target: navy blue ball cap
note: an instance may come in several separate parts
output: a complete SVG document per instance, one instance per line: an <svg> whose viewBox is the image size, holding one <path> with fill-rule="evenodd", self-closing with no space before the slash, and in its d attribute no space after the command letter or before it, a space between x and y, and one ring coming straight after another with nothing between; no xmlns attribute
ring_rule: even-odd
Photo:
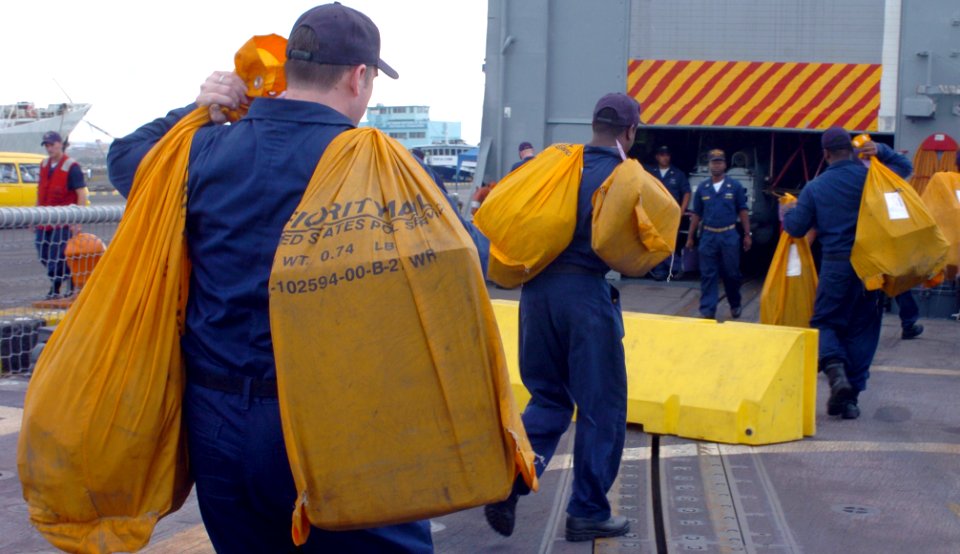
<svg viewBox="0 0 960 554"><path fill-rule="evenodd" d="M287 49L287 59L306 61L320 64L343 65L365 65L377 67L381 72L394 79L398 79L398 73L379 57L381 44L379 30L370 18L358 11L337 2L314 7L301 15L292 28L291 35L302 26L306 26L313 30L317 38L317 43L312 50Z"/></svg>
<svg viewBox="0 0 960 554"><path fill-rule="evenodd" d="M526 142L526 141L519 144L518 151L521 152L528 149L533 149L533 145L529 142Z"/></svg>
<svg viewBox="0 0 960 554"><path fill-rule="evenodd" d="M58 142L63 142L61 135L55 131L48 131L43 135L42 139L41 146L44 146L48 144L52 144Z"/></svg>
<svg viewBox="0 0 960 554"><path fill-rule="evenodd" d="M622 93L611 93L603 96L597 103L593 112L593 121L623 127L631 127L640 124L640 105L634 98ZM612 115L604 116L599 115L601 111L608 108L612 110Z"/></svg>
<svg viewBox="0 0 960 554"><path fill-rule="evenodd" d="M853 145L849 133L841 127L834 126L826 130L821 137L821 145L823 149L830 150L853 150Z"/></svg>

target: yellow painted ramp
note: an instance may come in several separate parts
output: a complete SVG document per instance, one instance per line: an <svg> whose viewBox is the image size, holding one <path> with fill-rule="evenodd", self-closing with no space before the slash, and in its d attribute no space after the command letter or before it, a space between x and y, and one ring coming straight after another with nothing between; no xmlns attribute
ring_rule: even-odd
<svg viewBox="0 0 960 554"><path fill-rule="evenodd" d="M629 312L624 312L625 335L624 342L628 379L628 422L642 424L647 432L719 442L756 445L796 440L815 434L817 335L816 330L743 323L718 323L714 321ZM518 366L518 302L495 300L493 304L510 368L511 380L518 405L524 406L531 397L521 383Z"/></svg>

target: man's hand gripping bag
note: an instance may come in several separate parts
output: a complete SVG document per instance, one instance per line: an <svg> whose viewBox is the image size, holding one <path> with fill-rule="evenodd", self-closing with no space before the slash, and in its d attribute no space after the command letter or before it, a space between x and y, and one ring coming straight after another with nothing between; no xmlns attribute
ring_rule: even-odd
<svg viewBox="0 0 960 554"><path fill-rule="evenodd" d="M185 436L181 429L181 402L185 379L179 345L190 270L184 235L185 191L189 150L195 130L210 121L206 108L197 109L177 123L153 148L139 166L125 213L114 237L79 296L43 350L26 394L23 422L18 445L18 469L32 524L55 546L71 553L135 552L146 544L158 519L180 508L189 492Z"/></svg>
<svg viewBox="0 0 960 554"><path fill-rule="evenodd" d="M875 159L871 162L861 200L854 245L851 254L851 264L869 291L881 289L889 296L894 297L934 277L944 269L948 244L936 222L912 187L892 171Z"/></svg>
<svg viewBox="0 0 960 554"><path fill-rule="evenodd" d="M592 200L593 207L591 244L594 251L613 269L628 276L642 276L674 252L678 228L680 223L680 209L673 197L660 182L644 170L638 161L630 159L621 163L594 193Z"/></svg>
<svg viewBox="0 0 960 554"><path fill-rule="evenodd" d="M270 278L270 310L284 438L298 494L293 517L293 541L302 545L312 525L331 530L357 529L420 519L505 499L518 472L535 488L534 457L513 399L500 338L473 243L433 181L399 144L372 128L341 133L327 148L300 204L284 229Z"/></svg>
<svg viewBox="0 0 960 554"><path fill-rule="evenodd" d="M583 145L569 144L554 144L504 178L492 190L473 218L473 223L490 241L490 255L488 277L499 285L512 288L532 279L556 258L571 242L576 224L577 200L583 165Z"/></svg>

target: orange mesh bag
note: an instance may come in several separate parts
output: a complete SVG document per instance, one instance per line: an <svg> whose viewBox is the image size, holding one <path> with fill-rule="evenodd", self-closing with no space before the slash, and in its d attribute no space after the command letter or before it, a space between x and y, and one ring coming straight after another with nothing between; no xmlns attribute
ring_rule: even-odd
<svg viewBox="0 0 960 554"><path fill-rule="evenodd" d="M934 151L918 150L915 155L913 161L914 172L910 180L910 184L918 194L922 194L932 174L937 171L938 159L938 153Z"/></svg>
<svg viewBox="0 0 960 554"><path fill-rule="evenodd" d="M206 108L199 108L178 122L154 147L138 167L127 209L111 244L79 296L44 348L27 391L18 449L18 469L32 524L56 547L74 553L135 552L147 543L158 519L180 508L191 487L187 469L185 436L181 430L181 401L185 378L179 347L190 271L184 236L186 174L191 141L195 131L210 120Z"/></svg>
<svg viewBox="0 0 960 554"><path fill-rule="evenodd" d="M490 241L490 256L488 272L490 279L502 286L512 288L530 280L545 268L569 245L575 231L578 193L583 165L583 145L556 144L547 148L533 159L508 175L494 187L473 218L473 223Z"/></svg>
<svg viewBox="0 0 960 554"><path fill-rule="evenodd" d="M960 173L954 172L938 172L931 177L921 197L926 207L939 226L949 246L946 258L946 278L951 280L956 277L960 263Z"/></svg>
<svg viewBox="0 0 960 554"><path fill-rule="evenodd" d="M799 327L808 327L813 313L818 279L815 265L809 244L805 237L795 238L786 233L782 232L762 288L760 303L760 322L766 324ZM780 199L780 205L787 205L796 201L795 197L788 194Z"/></svg>
<svg viewBox="0 0 960 554"><path fill-rule="evenodd" d="M250 98L263 97L274 97L280 95L286 88L284 68L287 40L275 34L255 36L246 42L235 55L235 72L247 85L246 96ZM222 108L231 121L240 120L247 112L250 105L242 104L235 110Z"/></svg>
<svg viewBox="0 0 960 554"><path fill-rule="evenodd" d="M270 313L284 438L298 495L293 516L293 542L304 544L312 525L329 530L357 529L425 518L505 499L518 473L535 489L534 457L513 397L501 341L473 242L430 177L401 145L374 128L345 131L329 144L299 205L284 230L270 278Z"/></svg>
<svg viewBox="0 0 960 554"><path fill-rule="evenodd" d="M921 197L932 175L937 172L949 172L958 171L955 162L958 145L951 136L943 133L936 133L927 137L918 147L913 160L914 171L909 182Z"/></svg>
<svg viewBox="0 0 960 554"><path fill-rule="evenodd" d="M659 181L643 169L638 161L630 159L621 163L595 192L592 198L593 209L592 220L592 248L612 269L629 276L642 276L668 256L674 252L678 228L680 223L680 209L673 197Z"/></svg>
<svg viewBox="0 0 960 554"><path fill-rule="evenodd" d="M861 200L854 245L851 254L851 263L868 290L882 290L889 296L894 297L930 279L944 269L948 245L936 222L912 187L900 177L874 158L869 169Z"/></svg>

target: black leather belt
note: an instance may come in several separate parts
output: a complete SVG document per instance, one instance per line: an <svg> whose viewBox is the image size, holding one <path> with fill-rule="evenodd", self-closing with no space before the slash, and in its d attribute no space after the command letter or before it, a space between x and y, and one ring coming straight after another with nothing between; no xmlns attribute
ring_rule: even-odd
<svg viewBox="0 0 960 554"><path fill-rule="evenodd" d="M244 394L249 385L249 396L263 398L278 398L277 379L258 379L243 376L219 374L192 369L187 372L188 381L193 384L213 390L234 394Z"/></svg>

